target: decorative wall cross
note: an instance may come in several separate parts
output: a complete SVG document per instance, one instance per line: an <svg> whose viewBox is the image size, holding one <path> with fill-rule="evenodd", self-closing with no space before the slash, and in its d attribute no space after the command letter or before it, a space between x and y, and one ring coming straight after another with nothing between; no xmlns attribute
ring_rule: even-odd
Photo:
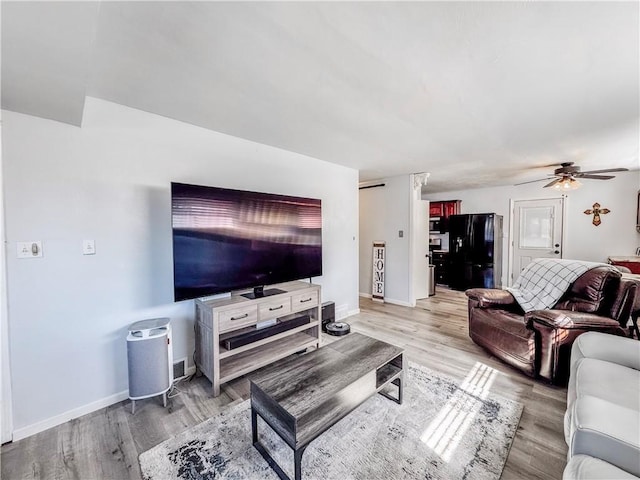
<svg viewBox="0 0 640 480"><path fill-rule="evenodd" d="M600 215L602 215L610 213L610 210L606 208L601 208L600 204L596 202L593 204L592 209L585 210L584 213L588 215L593 215L593 222L592 220L593 225L598 226L601 224L601 219Z"/></svg>

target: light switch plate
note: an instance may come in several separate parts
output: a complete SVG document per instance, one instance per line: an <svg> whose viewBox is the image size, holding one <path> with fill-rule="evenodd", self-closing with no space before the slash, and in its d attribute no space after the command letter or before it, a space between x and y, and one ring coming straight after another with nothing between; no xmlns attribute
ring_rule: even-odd
<svg viewBox="0 0 640 480"><path fill-rule="evenodd" d="M27 242L17 242L17 258L37 258L42 257L42 241L29 241Z"/></svg>
<svg viewBox="0 0 640 480"><path fill-rule="evenodd" d="M95 246L95 241L93 240L83 240L83 255L93 255L96 253Z"/></svg>

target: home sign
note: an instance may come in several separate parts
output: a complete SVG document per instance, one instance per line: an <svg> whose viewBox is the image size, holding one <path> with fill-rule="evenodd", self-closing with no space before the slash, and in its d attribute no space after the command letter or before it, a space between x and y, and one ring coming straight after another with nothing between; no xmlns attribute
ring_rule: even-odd
<svg viewBox="0 0 640 480"><path fill-rule="evenodd" d="M373 243L372 291L372 299L375 301L384 302L384 270L386 257L385 242L377 241Z"/></svg>

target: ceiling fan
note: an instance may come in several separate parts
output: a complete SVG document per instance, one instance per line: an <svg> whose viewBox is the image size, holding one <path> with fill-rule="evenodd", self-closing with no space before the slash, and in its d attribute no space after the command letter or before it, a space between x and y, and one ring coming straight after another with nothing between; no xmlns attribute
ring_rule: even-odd
<svg viewBox="0 0 640 480"><path fill-rule="evenodd" d="M544 188L551 187L564 190L569 190L578 188L582 184L576 179L581 178L601 180L608 180L616 177L612 175L600 175L605 173L629 171L627 168L616 168L596 170L582 172L580 166L574 165L574 162L562 162L560 167L555 169L553 175L550 175L546 178L515 184L520 185L552 179L554 179L542 187Z"/></svg>

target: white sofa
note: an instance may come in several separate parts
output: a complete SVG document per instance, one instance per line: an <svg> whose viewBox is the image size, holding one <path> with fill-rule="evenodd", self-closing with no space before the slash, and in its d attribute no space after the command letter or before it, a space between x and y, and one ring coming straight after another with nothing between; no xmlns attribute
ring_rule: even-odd
<svg viewBox="0 0 640 480"><path fill-rule="evenodd" d="M628 338L594 332L588 332L579 336L572 345L569 383L567 397L567 410L565 416L565 438L569 447L568 462L562 479L585 479L594 480L631 479L640 477L640 341Z"/></svg>

